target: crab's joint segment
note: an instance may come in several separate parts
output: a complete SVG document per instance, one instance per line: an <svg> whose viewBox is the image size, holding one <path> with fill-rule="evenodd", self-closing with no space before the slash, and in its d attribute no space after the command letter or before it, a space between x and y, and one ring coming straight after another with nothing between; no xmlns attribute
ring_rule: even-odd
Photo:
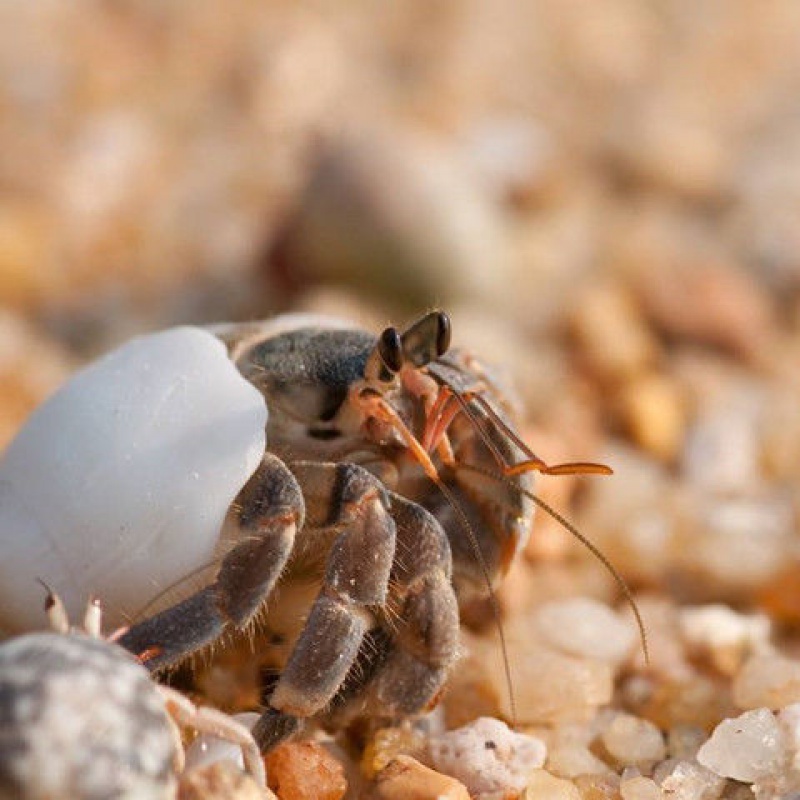
<svg viewBox="0 0 800 800"><path fill-rule="evenodd" d="M608 475L613 474L613 470L606 465L590 462L571 462L553 465L549 465L540 459L534 458L504 468L504 475L510 477L533 471L552 476L579 475Z"/></svg>
<svg viewBox="0 0 800 800"><path fill-rule="evenodd" d="M428 477L438 483L440 479L437 470L428 453L420 442L408 428L394 409L390 406L388 402L378 395L361 395L360 401L365 412L369 415L393 425L401 436Z"/></svg>

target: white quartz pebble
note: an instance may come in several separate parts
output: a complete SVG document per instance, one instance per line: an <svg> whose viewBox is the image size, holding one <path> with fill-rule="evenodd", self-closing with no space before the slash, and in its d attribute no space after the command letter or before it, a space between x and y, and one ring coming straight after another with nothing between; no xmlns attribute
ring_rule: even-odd
<svg viewBox="0 0 800 800"><path fill-rule="evenodd" d="M0 461L0 628L10 632L45 627L44 593L36 578L46 581L61 596L72 619L78 619L91 592L104 603L106 623L112 628L141 613L159 592L177 587L187 594L191 587L186 577L213 563L219 534L230 503L259 464L265 448L266 405L261 394L237 372L220 340L200 328L182 327L135 339L79 372L31 416ZM174 602L181 593L168 595Z"/></svg>
<svg viewBox="0 0 800 800"><path fill-rule="evenodd" d="M745 712L737 718L723 720L715 729L710 738L697 752L697 761L718 775L749 783L760 782L777 774L784 764L787 753L785 734L772 712L765 708Z"/></svg>
<svg viewBox="0 0 800 800"><path fill-rule="evenodd" d="M732 685L733 700L740 709L751 709L765 707L776 710L796 702L800 701L800 661L786 657L778 653L766 653L753 656L747 660L737 674Z"/></svg>
<svg viewBox="0 0 800 800"><path fill-rule="evenodd" d="M769 618L763 614L741 614L726 606L719 604L686 608L680 611L680 623L683 636L689 644L696 645L701 644L711 648L733 646L765 647L769 639L771 627Z"/></svg>
<svg viewBox="0 0 800 800"><path fill-rule="evenodd" d="M186 748L186 760L185 769L190 769L225 760L233 761L240 769L244 770L244 762L241 747L233 742L211 734L201 734ZM231 716L234 720L242 724L248 729L252 729L260 715L253 712L245 712Z"/></svg>
<svg viewBox="0 0 800 800"><path fill-rule="evenodd" d="M531 771L544 765L546 754L545 744L539 738L513 732L504 722L484 716L461 728L447 732L431 739L428 746L431 763L439 771L452 776L462 782L473 796L480 799L524 789Z"/></svg>
<svg viewBox="0 0 800 800"><path fill-rule="evenodd" d="M616 663L623 661L631 651L637 641L635 629L604 604L588 598L578 597L565 600L550 602L538 609L536 619L538 631L547 643L571 655Z"/></svg>
<svg viewBox="0 0 800 800"><path fill-rule="evenodd" d="M679 759L671 763L663 761L663 766L668 767L661 778L659 783L666 797L676 800L714 800L722 795L726 783L725 779L693 759L689 760L683 760Z"/></svg>
<svg viewBox="0 0 800 800"><path fill-rule="evenodd" d="M522 800L581 800L581 794L577 787L570 781L555 776L543 769L536 769L529 775L527 788L522 796Z"/></svg>
<svg viewBox="0 0 800 800"><path fill-rule="evenodd" d="M664 794L662 790L652 779L639 775L627 779L623 777L619 789L622 800L663 800Z"/></svg>
<svg viewBox="0 0 800 800"><path fill-rule="evenodd" d="M610 755L620 764L629 765L658 762L666 757L666 748L663 736L657 727L649 721L626 713L620 713L615 715L601 735L602 741Z"/></svg>

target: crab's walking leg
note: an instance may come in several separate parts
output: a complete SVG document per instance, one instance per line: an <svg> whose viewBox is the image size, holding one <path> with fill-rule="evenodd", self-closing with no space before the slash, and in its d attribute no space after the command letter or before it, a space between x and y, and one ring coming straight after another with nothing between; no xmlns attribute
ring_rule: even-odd
<svg viewBox="0 0 800 800"><path fill-rule="evenodd" d="M307 531L334 530L337 534L328 553L323 584L281 676L269 700L270 707L255 726L254 735L262 750L267 749L292 732L290 719L308 717L322 710L337 693L357 655L364 636L375 621L370 609L384 605L395 551L395 525L389 513L387 492L377 478L363 468L353 464L297 462L290 466L303 487L307 510Z"/></svg>
<svg viewBox="0 0 800 800"><path fill-rule="evenodd" d="M237 501L241 538L223 558L214 583L179 603L133 626L120 639L120 643L135 654L147 652L155 654L145 662L150 669L157 669L172 664L217 639L227 626L244 627L270 594L292 550L296 530L302 526L304 511L303 497L298 482L279 458L266 453L259 468L239 494Z"/></svg>
<svg viewBox="0 0 800 800"><path fill-rule="evenodd" d="M420 712L435 698L446 678L450 667L457 657L459 645L459 612L451 581L452 560L448 538L437 519L424 508L394 493L391 497L391 512L397 527L397 550L390 580L390 591L385 612L386 626L392 637L392 649L370 688L370 696L374 698L381 713L406 715Z"/></svg>

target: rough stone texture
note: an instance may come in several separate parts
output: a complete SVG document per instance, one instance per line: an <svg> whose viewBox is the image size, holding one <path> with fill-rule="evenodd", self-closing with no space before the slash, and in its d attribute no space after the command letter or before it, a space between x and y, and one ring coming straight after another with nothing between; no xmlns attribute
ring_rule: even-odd
<svg viewBox="0 0 800 800"><path fill-rule="evenodd" d="M718 775L749 783L756 783L775 776L784 767L787 755L785 733L769 709L763 708L746 712L735 719L724 719L715 729L711 737L699 750L697 756L698 762Z"/></svg>
<svg viewBox="0 0 800 800"><path fill-rule="evenodd" d="M501 721L489 718L481 718L468 725L433 738L428 742L428 754L433 767L462 781L472 795L481 798L522 790L526 785L528 773L544 765L546 753L545 744L537 738L513 732Z"/></svg>
<svg viewBox="0 0 800 800"><path fill-rule="evenodd" d="M470 800L470 796L465 786L457 780L430 769L409 756L400 755L391 761L377 776L375 782L375 790L378 800Z"/></svg>
<svg viewBox="0 0 800 800"><path fill-rule="evenodd" d="M80 634L41 633L16 638L0 645L0 795L21 800L68 797L77 800L92 800L97 797L138 798L143 796L168 799L174 794L176 745L163 702L145 669L118 646Z"/></svg>
<svg viewBox="0 0 800 800"><path fill-rule="evenodd" d="M775 710L800 700L800 662L777 654L765 654L751 657L743 666L736 676L733 683L733 699L739 707L745 709L752 709L764 706Z"/></svg>
<svg viewBox="0 0 800 800"><path fill-rule="evenodd" d="M347 790L347 785L342 764L322 745L315 742L289 742L278 747L269 753L266 760L269 787L283 800L341 800Z"/></svg>
<svg viewBox="0 0 800 800"><path fill-rule="evenodd" d="M652 764L663 759L667 753L663 737L658 728L649 721L622 713L616 715L602 732L601 741L610 755L621 765L643 765Z"/></svg>
<svg viewBox="0 0 800 800"><path fill-rule="evenodd" d="M581 796L580 792L572 782L557 777L542 769L536 769L529 775L527 786L521 796L521 800L568 800L580 800Z"/></svg>
<svg viewBox="0 0 800 800"><path fill-rule="evenodd" d="M625 659L636 644L636 634L632 627L606 606L586 598L575 598L546 604L537 611L536 622L538 630L548 644L573 656L617 663Z"/></svg>
<svg viewBox="0 0 800 800"><path fill-rule="evenodd" d="M178 800L280 800L269 788L260 789L252 778L244 774L229 761L220 760L187 770L181 777L178 789Z"/></svg>

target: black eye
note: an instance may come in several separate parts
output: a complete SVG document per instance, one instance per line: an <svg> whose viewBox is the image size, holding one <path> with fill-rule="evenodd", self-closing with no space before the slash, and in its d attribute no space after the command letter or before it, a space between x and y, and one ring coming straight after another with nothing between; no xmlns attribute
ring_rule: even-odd
<svg viewBox="0 0 800 800"><path fill-rule="evenodd" d="M401 338L397 330L393 327L389 327L383 331L379 339L378 346L378 351L387 369L393 373L399 372L402 366L403 360L403 351Z"/></svg>
<svg viewBox="0 0 800 800"><path fill-rule="evenodd" d="M449 317L445 312L439 311L437 317L438 328L437 331L436 344L437 356L441 356L446 353L450 346L451 340L451 322Z"/></svg>

